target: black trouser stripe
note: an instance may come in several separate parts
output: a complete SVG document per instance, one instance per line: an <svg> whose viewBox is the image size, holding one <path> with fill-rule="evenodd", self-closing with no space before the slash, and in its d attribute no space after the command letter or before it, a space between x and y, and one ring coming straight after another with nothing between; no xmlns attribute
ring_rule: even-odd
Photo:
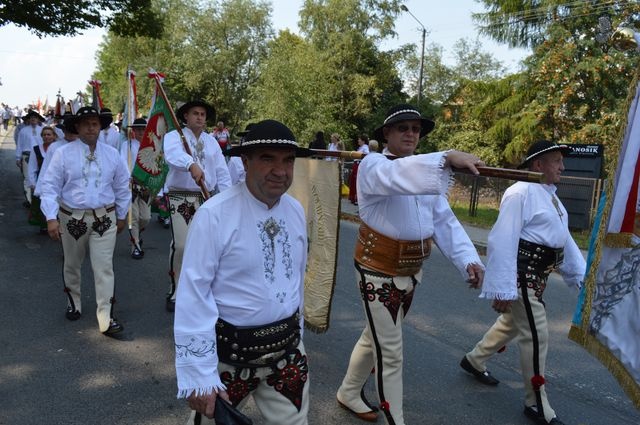
<svg viewBox="0 0 640 425"><path fill-rule="evenodd" d="M173 226L172 219L172 214L170 214L171 232L172 236L172 240L170 246L170 273L169 273L171 284L171 288L170 292L167 297L167 300L171 298L175 292L176 288L176 281L174 264L175 248L175 239Z"/></svg>
<svg viewBox="0 0 640 425"><path fill-rule="evenodd" d="M63 252L62 273L62 280L66 295L67 295L70 305L74 312L76 309L75 304L72 297L69 289L67 288L65 279L64 274L64 262L65 264L64 258L65 258L64 254L64 250L63 248Z"/></svg>
<svg viewBox="0 0 640 425"><path fill-rule="evenodd" d="M535 375L540 375L539 358L539 340L531 306L528 297L527 280L523 274L519 274L519 279L522 293L523 301L532 336L533 354L533 367ZM538 415L544 418L544 414L540 390L534 388L538 410Z"/></svg>
<svg viewBox="0 0 640 425"><path fill-rule="evenodd" d="M377 388L379 398L381 403L386 401L386 398L384 394L383 369L383 360L380 345L377 336L371 312L369 306L369 302L364 296L363 289L366 284L366 280L364 272L357 262L353 264L360 274L360 278L362 283L361 295L363 295L363 299L365 310L376 352L376 372L378 385ZM384 413L389 425L396 425L389 411L385 409L381 409L383 413Z"/></svg>

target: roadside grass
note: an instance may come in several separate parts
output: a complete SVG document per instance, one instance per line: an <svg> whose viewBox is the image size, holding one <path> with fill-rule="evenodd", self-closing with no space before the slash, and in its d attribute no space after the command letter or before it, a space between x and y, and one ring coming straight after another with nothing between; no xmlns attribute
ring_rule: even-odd
<svg viewBox="0 0 640 425"><path fill-rule="evenodd" d="M476 216L470 216L469 211L468 202L454 202L450 205L453 211L460 222L483 228L490 229L496 221L498 214L498 209L496 208L485 206L479 204L476 211ZM590 229L586 229L584 230L572 230L571 233L573 238L580 249L584 250L588 250L590 233Z"/></svg>

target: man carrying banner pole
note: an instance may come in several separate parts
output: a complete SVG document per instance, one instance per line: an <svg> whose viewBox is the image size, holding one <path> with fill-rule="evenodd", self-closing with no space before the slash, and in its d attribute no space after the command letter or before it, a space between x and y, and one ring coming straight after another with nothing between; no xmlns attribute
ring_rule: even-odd
<svg viewBox="0 0 640 425"><path fill-rule="evenodd" d="M175 308L176 289L180 276L185 241L188 227L196 211L208 197L232 186L228 169L220 147L214 138L204 131L207 120L215 120L215 112L212 106L201 100L193 100L181 106L177 112L178 119L184 122L186 127L167 133L164 138L164 147L165 159L169 167L166 183L171 214L172 241L170 247L170 288L166 301L166 310L172 312Z"/></svg>
<svg viewBox="0 0 640 425"><path fill-rule="evenodd" d="M545 305L542 299L549 274L557 268L568 285L579 288L585 272L585 260L569 232L567 211L554 193L563 169L563 155L571 149L567 146L543 140L535 143L529 149L525 160L520 167L543 173L543 184L519 182L506 189L502 200L498 218L488 237L488 259L484 284L480 297L494 300L492 306L500 315L495 323L471 351L462 358L460 366L485 385L497 385L499 381L486 370L487 360L516 337L520 352L520 360L525 390L524 414L537 423L562 425L548 401L545 387L545 370L548 345L548 332Z"/></svg>
<svg viewBox="0 0 640 425"><path fill-rule="evenodd" d="M444 195L448 187L452 166L469 169L475 174L483 162L473 155L455 151L423 155L413 155L419 141L434 128L434 122L422 116L416 108L407 104L400 104L390 109L383 123L375 132L376 140L387 140L389 152L399 158L392 160L379 153L369 153L361 163L357 184L359 208L362 221L354 255L357 282L362 298L366 321L366 325L352 352L347 372L337 393L338 404L363 420L373 422L377 420L377 414L362 395L362 389L374 367L377 392L384 418L389 425L403 425L403 356L402 322L410 307L415 289L421 280L423 260L429 257L432 239L472 287L481 286L484 269L474 246L451 210Z"/></svg>

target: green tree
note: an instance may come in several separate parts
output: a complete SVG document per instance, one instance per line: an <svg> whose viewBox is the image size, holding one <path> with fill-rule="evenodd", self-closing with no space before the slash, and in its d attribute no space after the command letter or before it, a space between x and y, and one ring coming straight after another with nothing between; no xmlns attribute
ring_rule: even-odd
<svg viewBox="0 0 640 425"><path fill-rule="evenodd" d="M115 34L122 36L134 36L143 35L157 37L162 33L162 22L152 6L152 0L84 0L80 1L58 0L22 0L18 3L14 0L0 0L0 27L12 23L18 26L27 28L40 37L47 35L54 36L63 36L75 35L91 27L107 27Z"/></svg>
<svg viewBox="0 0 640 425"><path fill-rule="evenodd" d="M104 98L109 105L120 107L126 98L126 80L124 76L128 67L140 72L142 76L138 80L140 99L149 99L153 85L143 76L150 67L167 74L165 88L172 103L199 98L211 103L216 107L217 115L233 127L244 117L249 87L257 80L259 65L266 55L266 46L273 33L269 19L270 9L266 1L230 0L218 3L209 3L195 6L185 0L156 0L166 26L162 37L157 40L145 37L125 38L110 33L98 51L98 69L94 76L103 82Z"/></svg>
<svg viewBox="0 0 640 425"><path fill-rule="evenodd" d="M505 160L512 163L521 158L528 145L536 139L542 137L564 142L601 143L606 145L617 132L617 123L621 123L627 111L620 111L633 71L637 65L637 58L629 53L617 51L597 42L598 19L606 14L624 21L637 22L640 6L637 2L617 1L598 2L580 1L566 3L552 0L537 2L533 9L527 1L483 0L484 4L490 8L490 12L475 16L483 24L482 31L500 41L507 42L512 45L533 46L535 51L525 62L526 71L521 74L515 84L520 92L516 101L503 100L511 105L520 104L520 110L511 112L509 129L511 133L511 139L504 148ZM502 121L496 121L497 126L505 127Z"/></svg>

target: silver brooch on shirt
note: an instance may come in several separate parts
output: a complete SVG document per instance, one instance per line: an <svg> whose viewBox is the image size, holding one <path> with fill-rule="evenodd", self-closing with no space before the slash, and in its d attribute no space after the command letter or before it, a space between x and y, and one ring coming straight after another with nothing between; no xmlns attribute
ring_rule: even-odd
<svg viewBox="0 0 640 425"><path fill-rule="evenodd" d="M291 254L291 246L289 240L289 236L283 220L277 222L272 216L263 222L258 223L259 234L262 242L262 247L264 263L265 278L272 283L275 281L275 276L276 246L280 247L282 258L282 263L285 269L285 276L290 280L293 274Z"/></svg>
<svg viewBox="0 0 640 425"><path fill-rule="evenodd" d="M89 183L89 174L92 163L95 163L97 170L95 181L95 187L99 189L101 174L101 169L96 156L95 151L94 151L85 156L85 162L82 168L82 176L85 188Z"/></svg>
<svg viewBox="0 0 640 425"><path fill-rule="evenodd" d="M564 214L563 213L560 207L558 200L555 195L551 194L552 199L552 203L556 210L560 218L562 218Z"/></svg>

